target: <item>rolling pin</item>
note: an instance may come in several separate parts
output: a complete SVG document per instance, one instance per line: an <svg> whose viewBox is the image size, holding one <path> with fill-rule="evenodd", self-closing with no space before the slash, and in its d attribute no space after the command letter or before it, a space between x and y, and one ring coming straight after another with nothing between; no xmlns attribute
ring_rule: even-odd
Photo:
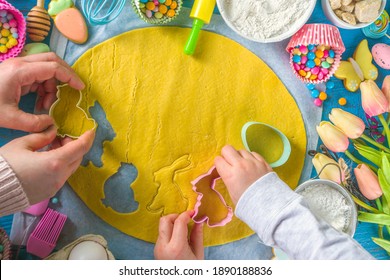
<svg viewBox="0 0 390 280"><path fill-rule="evenodd" d="M27 16L26 23L27 21L27 32L31 40L35 42L40 42L44 40L48 34L50 30L51 26L50 17L48 13L44 7L44 0L38 0L36 6L31 9Z"/></svg>
<svg viewBox="0 0 390 280"><path fill-rule="evenodd" d="M193 18L193 26L191 32L184 49L184 53L188 55L192 55L194 53L198 39L200 31L204 24L208 24L210 22L216 2L216 0L195 0L190 14L190 18Z"/></svg>

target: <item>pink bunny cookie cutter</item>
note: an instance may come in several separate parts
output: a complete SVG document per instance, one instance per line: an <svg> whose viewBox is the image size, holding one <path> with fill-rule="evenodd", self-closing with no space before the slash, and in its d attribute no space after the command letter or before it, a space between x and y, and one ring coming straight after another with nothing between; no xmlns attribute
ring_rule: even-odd
<svg viewBox="0 0 390 280"><path fill-rule="evenodd" d="M215 189L217 180L221 178L216 169L214 165L207 173L203 174L191 182L193 186L193 190L198 194L197 201L194 207L195 212L192 219L195 223L201 223L206 222L209 227L213 227L224 226L232 220L233 214L233 209L229 206L227 204L222 194Z"/></svg>

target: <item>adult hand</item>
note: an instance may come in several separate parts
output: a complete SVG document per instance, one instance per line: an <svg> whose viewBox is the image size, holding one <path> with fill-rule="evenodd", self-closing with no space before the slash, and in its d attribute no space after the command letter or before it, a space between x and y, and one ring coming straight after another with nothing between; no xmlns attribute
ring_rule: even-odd
<svg viewBox="0 0 390 280"><path fill-rule="evenodd" d="M180 215L176 214L172 214L162 217L159 224L159 234L154 251L155 259L166 260L197 260L204 259L203 232L203 224L195 224L193 228L189 240L188 237L188 224L194 212L193 210L181 213Z"/></svg>
<svg viewBox="0 0 390 280"><path fill-rule="evenodd" d="M69 65L68 65L54 53L44 53L23 57L10 59L0 64L0 72L2 76L0 83L0 110L2 113L0 120L0 126L2 127L32 132L40 132L46 129L53 124L53 119L47 115L35 115L26 113L19 109L19 103L22 96L30 92L38 92L37 109L40 111L44 109L47 111L56 99L57 85L58 81L68 84L77 90L84 89L84 84Z"/></svg>
<svg viewBox="0 0 390 280"><path fill-rule="evenodd" d="M233 201L236 204L241 196L249 186L267 173L272 172L272 168L268 164L260 155L254 152L249 152L245 150L236 151L232 146L228 145L222 148L221 155L215 158L215 165L218 172L226 186Z"/></svg>
<svg viewBox="0 0 390 280"><path fill-rule="evenodd" d="M56 136L57 129L52 126L40 133L30 134L26 136L18 138L12 141L0 148L0 154L9 164L20 181L30 203L34 204L48 198L52 197L63 185L68 178L79 166L83 157L89 150L93 143L95 131L88 131L75 141L68 138L62 139L57 139ZM52 150L38 152L38 151L48 145L51 145Z"/></svg>

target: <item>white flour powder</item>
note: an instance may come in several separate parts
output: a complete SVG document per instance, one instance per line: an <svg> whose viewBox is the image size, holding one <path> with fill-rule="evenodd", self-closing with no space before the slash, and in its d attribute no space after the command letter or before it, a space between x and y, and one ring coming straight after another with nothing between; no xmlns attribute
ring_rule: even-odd
<svg viewBox="0 0 390 280"><path fill-rule="evenodd" d="M310 4L313 0L225 0L220 2L219 8L222 13L230 20L232 25L239 31L246 36L257 40L275 37L288 31L294 24L298 20L307 12Z"/></svg>
<svg viewBox="0 0 390 280"><path fill-rule="evenodd" d="M305 188L300 194L304 196L310 208L317 216L321 217L332 226L336 229L340 231L346 232L349 226L352 213L352 207L348 203L344 196L336 190L326 185L322 184L318 184Z"/></svg>

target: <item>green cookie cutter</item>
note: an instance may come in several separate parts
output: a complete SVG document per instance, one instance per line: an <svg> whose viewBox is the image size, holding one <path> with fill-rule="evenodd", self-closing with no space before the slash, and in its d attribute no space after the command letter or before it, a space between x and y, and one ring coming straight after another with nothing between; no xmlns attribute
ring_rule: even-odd
<svg viewBox="0 0 390 280"><path fill-rule="evenodd" d="M282 165L287 162L291 153L291 145L287 137L279 130L267 124L259 122L255 122L251 121L252 122L247 122L242 128L241 132L241 136L243 144L248 151L253 152L258 152L256 151L251 149L249 146L247 138L247 132L250 126L264 126L271 129L272 130L279 136L283 144L283 151L279 158L275 161L273 162L269 162L270 166L274 168Z"/></svg>

